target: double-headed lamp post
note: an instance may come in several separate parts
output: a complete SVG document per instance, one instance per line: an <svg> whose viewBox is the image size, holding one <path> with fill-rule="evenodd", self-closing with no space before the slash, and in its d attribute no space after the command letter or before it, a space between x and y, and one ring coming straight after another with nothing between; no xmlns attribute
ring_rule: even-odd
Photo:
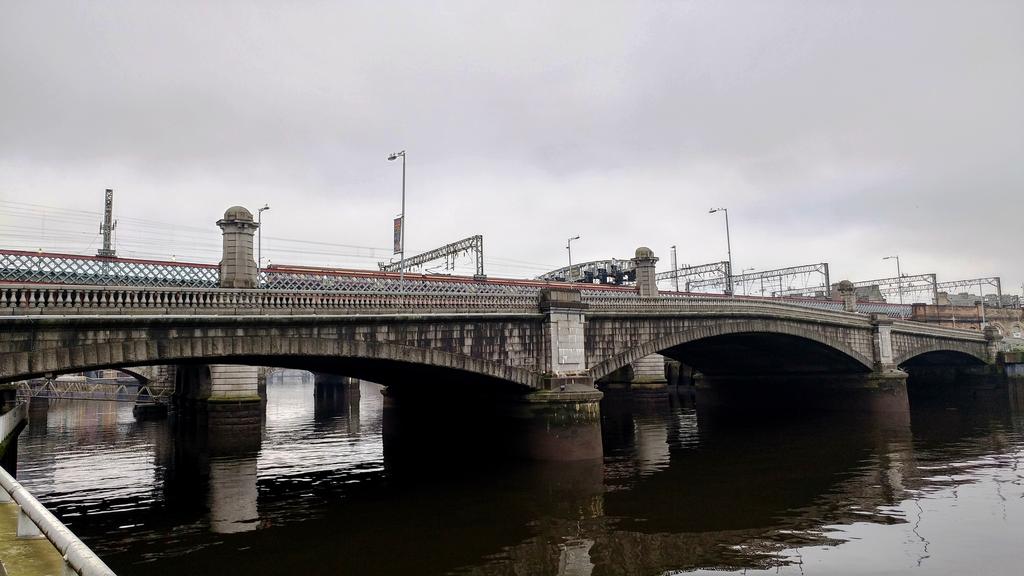
<svg viewBox="0 0 1024 576"><path fill-rule="evenodd" d="M261 224L262 218L262 213L270 209L269 205L265 204L264 206L258 209L258 222L257 233L258 237L257 270L257 275L256 282L258 288L261 284L262 256L261 254L262 248L261 236L262 234L262 228Z"/></svg>
<svg viewBox="0 0 1024 576"><path fill-rule="evenodd" d="M902 285L902 275L901 270L900 259L899 255L889 256L883 257L883 260L890 260L894 259L896 261L897 269L897 286L900 303L902 305L904 301Z"/></svg>
<svg viewBox="0 0 1024 576"><path fill-rule="evenodd" d="M573 237L568 238L566 248L568 252L568 257L569 265L570 269L572 265L571 250L571 242L575 240L579 240L580 236L578 235Z"/></svg>
<svg viewBox="0 0 1024 576"><path fill-rule="evenodd" d="M390 154L387 160L394 161L400 157L402 160L402 191L400 223L400 284L404 283L404 257L405 235L405 193L406 171L406 151L404 150L399 152Z"/></svg>
<svg viewBox="0 0 1024 576"><path fill-rule="evenodd" d="M729 266L729 269L727 277L727 289L730 296L734 296L733 283L733 263L731 253L731 238L729 224L728 212L727 208L713 208L709 210L709 214L713 214L717 212L723 212L725 216L727 239L727 250Z"/></svg>

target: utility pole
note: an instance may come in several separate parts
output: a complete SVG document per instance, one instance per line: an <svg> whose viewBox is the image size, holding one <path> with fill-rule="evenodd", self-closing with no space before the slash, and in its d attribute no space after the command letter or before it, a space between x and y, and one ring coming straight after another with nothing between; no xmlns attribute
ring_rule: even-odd
<svg viewBox="0 0 1024 576"><path fill-rule="evenodd" d="M117 222L112 220L113 196L113 189L105 189L104 219L100 226L100 232L103 237L103 246L97 251L97 256L102 257L115 257L116 255L112 245L112 234L116 227Z"/></svg>

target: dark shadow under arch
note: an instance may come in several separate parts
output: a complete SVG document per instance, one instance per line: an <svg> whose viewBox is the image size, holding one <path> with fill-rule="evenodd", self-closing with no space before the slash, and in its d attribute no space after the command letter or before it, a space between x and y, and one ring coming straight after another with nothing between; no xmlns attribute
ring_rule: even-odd
<svg viewBox="0 0 1024 576"><path fill-rule="evenodd" d="M535 389L541 386L541 376L530 370L438 350L385 343L361 342L333 339L297 338L285 337L270 339L259 336L239 336L223 339L211 338L199 345L171 340L152 342L110 341L63 349L57 353L47 350L30 353L26 368L4 378L9 381L26 379L50 373L55 375L108 368L129 370L133 367L168 364L235 364L266 365L338 373L385 384L418 375L440 381L463 381L476 379L482 383L500 383Z"/></svg>
<svg viewBox="0 0 1024 576"><path fill-rule="evenodd" d="M948 346L937 344L929 344L897 357L894 362L899 366L904 367L918 365L952 364L969 365L983 365L988 364L987 358L967 349L952 349Z"/></svg>
<svg viewBox="0 0 1024 576"><path fill-rule="evenodd" d="M708 327L675 334L647 342L590 368L596 380L650 354L659 353L693 367L706 374L731 373L808 373L812 372L857 373L869 372L873 367L872 360L843 343L797 327L783 324L774 326L770 329L757 322L743 322Z"/></svg>

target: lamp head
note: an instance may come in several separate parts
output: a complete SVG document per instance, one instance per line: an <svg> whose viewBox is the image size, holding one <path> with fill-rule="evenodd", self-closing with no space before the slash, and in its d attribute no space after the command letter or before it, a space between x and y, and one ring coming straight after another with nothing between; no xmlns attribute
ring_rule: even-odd
<svg viewBox="0 0 1024 576"><path fill-rule="evenodd" d="M405 152L404 150L399 152L390 154L388 157L388 161L393 161L400 157L404 157L405 156Z"/></svg>
<svg viewBox="0 0 1024 576"><path fill-rule="evenodd" d="M258 209L258 213L260 213L264 211L271 209L270 208L268 204L265 204L264 206Z"/></svg>

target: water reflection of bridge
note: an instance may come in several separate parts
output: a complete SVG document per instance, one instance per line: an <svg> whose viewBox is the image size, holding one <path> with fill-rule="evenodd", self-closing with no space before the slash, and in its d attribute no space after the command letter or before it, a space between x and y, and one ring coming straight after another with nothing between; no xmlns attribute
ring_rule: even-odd
<svg viewBox="0 0 1024 576"><path fill-rule="evenodd" d="M134 505L132 498L103 502L101 497L58 510L89 517L76 528L113 564L130 558L117 536L129 522L140 526L132 531L133 548L159 550L170 532L177 542L159 564L167 573L200 566L244 571L283 565L372 573L360 559L373 558L373 569L382 573L447 573L646 574L678 569L766 567L777 564L783 549L826 543L831 538L824 527L867 521L906 522L894 507L933 485L937 470L954 469L960 478L979 460L1024 431L1020 415L1002 399L974 401L955 410L915 408L909 420L863 420L831 415L822 419L769 417L737 422L724 415L698 413L685 397L607 398L602 406L606 461L487 467L473 461L439 463L433 453L403 454L410 460L384 470L381 452L370 452L338 469L340 453L358 454L380 441L382 411L373 394L364 394L358 425L351 425L352 405L331 417L322 405L318 413L272 410L262 451L248 455L218 456L209 447L176 437L164 423L145 423L104 441L113 446L139 433L152 448L148 472L155 503L143 517L116 510ZM225 556L217 534L245 532L245 554ZM315 420L305 433L295 433L302 419ZM332 437L336 453L316 446ZM107 514L89 514L91 507L102 508Z"/></svg>

